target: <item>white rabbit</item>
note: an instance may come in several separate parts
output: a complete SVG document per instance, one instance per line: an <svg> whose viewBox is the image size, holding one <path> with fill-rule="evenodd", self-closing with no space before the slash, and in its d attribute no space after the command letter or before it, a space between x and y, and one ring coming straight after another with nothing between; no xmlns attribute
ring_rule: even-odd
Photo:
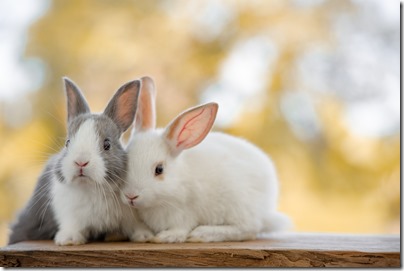
<svg viewBox="0 0 404 271"><path fill-rule="evenodd" d="M152 232L142 223L138 219L134 210L123 204L119 199L120 190L126 178L127 162L127 155L122 146L120 140L121 135L133 122L136 111L141 82L136 80L127 83L118 89L102 114L91 114L86 101L78 88L72 81L65 79L65 86L68 109L68 135L65 148L57 155L49 171L48 178L50 183L51 205L58 228L55 238L55 243L59 245L74 245L83 244L93 237L101 234L119 232L134 241L152 236Z"/></svg>
<svg viewBox="0 0 404 271"><path fill-rule="evenodd" d="M136 130L133 134L127 149L129 157L127 181L123 187L121 197L123 201L135 208L143 221L157 235L150 241L157 242L204 242L237 241L255 239L257 234L286 229L291 225L289 218L276 210L278 197L278 182L274 167L270 159L259 149L245 140L221 133L215 132L209 133L214 122L218 108L217 103L210 103L189 109L178 116L164 129L154 129L155 121L154 102L155 92L152 84L147 95L143 93L139 106L146 108L136 121Z"/></svg>

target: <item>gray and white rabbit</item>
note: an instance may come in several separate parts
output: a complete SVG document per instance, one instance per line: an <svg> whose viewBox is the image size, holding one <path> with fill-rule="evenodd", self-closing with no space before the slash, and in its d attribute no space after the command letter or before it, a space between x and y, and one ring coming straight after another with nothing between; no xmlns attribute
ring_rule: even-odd
<svg viewBox="0 0 404 271"><path fill-rule="evenodd" d="M138 211L140 217L156 236L149 241L166 243L179 242L205 242L238 241L255 239L258 234L288 229L292 223L287 216L277 210L278 192L278 181L273 163L265 153L247 141L224 133L210 132L219 106L215 103L210 103L187 110L175 118L165 129L155 129L155 92L153 83L149 81L149 95L142 94L140 105L146 109L136 118L136 127L128 146L128 179L122 190L121 199Z"/></svg>
<svg viewBox="0 0 404 271"><path fill-rule="evenodd" d="M68 133L65 148L59 153L52 157L40 179L33 196L13 227L10 239L10 243L21 240L20 236L29 239L49 239L54 237L55 243L59 245L74 245L83 244L93 237L111 232L120 232L131 239L134 234L143 235L143 229L146 236L150 232L137 218L136 213L125 206L118 200L119 192L125 181L127 169L127 155L123 148L120 140L122 133L126 131L133 121L136 113L138 100L141 84L140 80L130 81L119 88L108 104L103 113L99 114L92 114L86 101L78 87L70 79L64 78L68 113ZM133 225L138 225L138 231L133 234ZM46 205L50 200L50 208ZM44 212L43 218L39 215ZM127 230L130 224L131 230Z"/></svg>

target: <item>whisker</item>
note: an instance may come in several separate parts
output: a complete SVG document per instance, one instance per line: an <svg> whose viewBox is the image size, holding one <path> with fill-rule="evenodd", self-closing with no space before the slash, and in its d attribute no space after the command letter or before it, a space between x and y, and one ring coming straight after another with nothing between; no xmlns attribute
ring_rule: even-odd
<svg viewBox="0 0 404 271"><path fill-rule="evenodd" d="M114 206L113 206L115 210L116 208L117 212L120 212L117 215L121 216L121 212L119 199L117 197L116 193L113 189L111 185L107 182L104 183L108 186L106 186L110 191L112 195L112 202Z"/></svg>
<svg viewBox="0 0 404 271"><path fill-rule="evenodd" d="M31 211L40 201L45 196L49 194L48 192L50 187L50 183L46 183L46 184L36 190L34 190L34 194L30 200L29 199L28 204L31 204L27 209L27 212ZM33 201L34 201L32 204L31 203ZM40 206L39 208L41 208Z"/></svg>
<svg viewBox="0 0 404 271"><path fill-rule="evenodd" d="M52 194L47 201L47 204L46 204L44 209L42 213L41 219L40 226L39 228L41 229L45 216L46 213L49 207L52 203L54 197Z"/></svg>

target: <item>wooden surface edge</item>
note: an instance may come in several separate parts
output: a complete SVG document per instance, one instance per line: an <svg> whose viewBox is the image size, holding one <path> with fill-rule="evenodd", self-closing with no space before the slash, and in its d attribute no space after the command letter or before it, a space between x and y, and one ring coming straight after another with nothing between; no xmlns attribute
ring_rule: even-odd
<svg viewBox="0 0 404 271"><path fill-rule="evenodd" d="M0 254L0 265L4 267L401 267L400 253L368 253L352 251L342 252L307 251L297 250L251 250L247 249L241 250L220 250L194 249L196 250L187 250L185 254L183 250L149 251L145 250L121 251L83 251L78 252L33 251L29 253L20 252L11 254Z"/></svg>
<svg viewBox="0 0 404 271"><path fill-rule="evenodd" d="M401 248L399 235L390 236L330 235L293 233L295 234L277 235L269 239L241 242L197 244L192 243L172 244L136 244L128 242L92 243L81 246L72 246L62 247L54 245L52 241L34 241L24 242L5 247L0 249L0 266L7 267L401 267Z"/></svg>

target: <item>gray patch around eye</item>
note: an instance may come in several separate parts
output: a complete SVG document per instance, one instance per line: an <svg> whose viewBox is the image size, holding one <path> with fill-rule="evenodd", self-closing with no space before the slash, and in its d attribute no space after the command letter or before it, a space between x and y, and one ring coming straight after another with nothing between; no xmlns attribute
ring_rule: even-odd
<svg viewBox="0 0 404 271"><path fill-rule="evenodd" d="M97 115L94 119L96 132L100 138L100 144L102 144L107 137L110 140L111 148L105 152L103 149L103 145L100 145L101 153L103 159L104 159L106 167L106 176L105 178L108 183L113 183L112 187L115 189L122 186L126 177L127 165L127 155L122 146L120 141L121 133L116 124L108 117L104 115Z"/></svg>
<svg viewBox="0 0 404 271"><path fill-rule="evenodd" d="M119 140L121 134L118 128L118 127L110 118L103 115L97 115L95 118L94 116L96 133L101 136L99 137L102 139L108 138L111 140Z"/></svg>

